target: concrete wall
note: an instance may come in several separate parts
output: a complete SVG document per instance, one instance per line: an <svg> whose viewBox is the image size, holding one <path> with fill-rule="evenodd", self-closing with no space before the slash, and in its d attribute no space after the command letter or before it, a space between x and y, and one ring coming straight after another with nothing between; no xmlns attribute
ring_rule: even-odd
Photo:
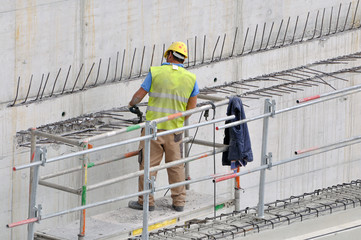
<svg viewBox="0 0 361 240"><path fill-rule="evenodd" d="M0 239L25 239L26 226L10 230L4 227L8 223L27 218L28 185L29 175L28 170L11 172L12 167L29 162L29 149L17 147L15 136L16 132L89 113L126 105L133 93L140 85L148 68L152 58L152 50L155 45L153 65L160 65L163 46L178 40L189 42L190 56L190 66L196 59L196 66L188 68L196 74L201 88L288 69L325 59L360 51L360 30L354 30L327 37L285 47L240 56L247 28L249 33L245 48L248 52L252 47L255 29L258 23L258 33L254 44L255 48L265 47L266 40L261 41L261 31L268 33L274 21L274 32L284 18L283 27L290 16L290 29L285 38L290 42L295 31L297 40L302 36L307 13L310 12L306 33L310 38L319 10L318 25L321 20L321 13L325 8L325 19L329 19L332 8L334 16L331 27L331 32L335 30L338 10L342 2L339 26L343 27L349 1L230 1L210 1L206 3L191 1L126 1L106 0L80 1L2 0L0 7L0 28L1 64L0 73L2 86L0 90L1 148L0 178L3 183L0 189ZM279 160L291 155L295 149L316 145L321 145L360 134L360 96L356 95L300 110L277 117L270 122L269 151ZM355 146L346 149L276 168L267 175L266 202L357 178L361 172L357 162L360 158L359 148ZM79 205L77 197L40 187L38 200L43 204L45 213L50 213ZM136 170L137 166L135 158L93 171L90 183L95 182ZM88 203L136 191L136 179L89 194ZM258 174L242 177L242 186L245 190L243 206L254 206L257 202L257 190ZM251 166L259 166L262 122L249 123L255 159ZM278 108L292 106L297 98L331 90L323 86L295 94L276 98ZM190 164L192 177L213 173L213 158ZM77 213L71 215L45 221L36 227L42 229L69 222L77 218ZM78 165L75 159L54 164L42 170L42 174ZM255 100L248 103L247 116L254 116L263 112L263 100ZM104 155L95 154L92 159L110 158L118 153L135 150L135 144L110 151ZM49 157L78 150L70 147L51 145L49 149ZM77 186L81 177L75 174L55 180L59 183ZM44 99L20 104L26 98L32 73L33 77L28 99L35 99L40 89L44 92ZM115 207L126 206L126 201L90 210L89 214L110 210ZM351 82L334 82L337 89L361 83L356 76L350 76ZM104 82L108 71L106 65L111 57L107 82L91 87L97 79L96 72L100 58L102 63L99 73L99 82ZM197 191L211 193L214 187L209 183L191 186ZM232 182L219 184L218 193L228 195L232 190ZM96 146L109 142L137 136L138 132L95 143ZM215 59L219 60L224 34L227 36L222 54L224 61L210 62L214 51ZM199 139L209 139L210 128L204 128L198 134ZM78 91L83 85L93 63L95 67L91 74L85 91ZM352 22L357 1L352 1L348 25ZM84 65L74 92L70 93L82 64ZM71 66L65 94L60 94L64 87L67 70ZM234 57L230 58L236 28L238 32L235 44ZM217 171L224 172L228 169L221 166L217 155ZM165 183L166 175L160 172L159 183ZM225 108L218 108L217 116L225 115ZM204 35L206 38L204 62L202 65ZM62 69L57 84L55 79L60 67ZM195 145L192 152L205 151ZM141 69L142 52L145 45L144 61ZM191 117L191 122L197 122L199 115ZM9 106L18 94L15 107ZM280 30L280 37L285 35L285 27ZM272 34L270 43L275 42L276 34ZM222 140L222 133L217 133L218 142ZM49 72L49 80L45 89L44 84ZM296 16L299 16L299 23L295 29ZM125 48L123 71L121 64ZM54 97L49 97L54 85ZM360 12L355 16L358 24ZM21 82L17 91L18 76ZM43 73L44 81L39 89ZM220 39L215 50L218 35ZM134 51L134 64L131 72ZM119 59L116 64L117 52Z"/></svg>

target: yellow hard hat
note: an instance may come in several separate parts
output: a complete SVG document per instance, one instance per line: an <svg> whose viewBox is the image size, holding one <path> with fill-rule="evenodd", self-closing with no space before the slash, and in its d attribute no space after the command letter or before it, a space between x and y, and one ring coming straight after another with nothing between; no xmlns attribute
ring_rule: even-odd
<svg viewBox="0 0 361 240"><path fill-rule="evenodd" d="M187 46L182 42L175 42L171 44L167 50L164 55L165 59L167 56L169 51L174 51L181 54L186 58L188 57L187 52ZM182 56L176 55L175 56L182 59Z"/></svg>

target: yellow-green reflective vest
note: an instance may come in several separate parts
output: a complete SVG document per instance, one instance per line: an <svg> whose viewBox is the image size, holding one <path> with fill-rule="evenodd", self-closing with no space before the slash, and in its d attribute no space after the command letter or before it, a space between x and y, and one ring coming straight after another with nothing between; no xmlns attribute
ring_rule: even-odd
<svg viewBox="0 0 361 240"><path fill-rule="evenodd" d="M151 67L150 69L152 77L152 82L149 94L149 98L146 115L146 119L149 121L167 116L178 112L185 111L190 96L193 90L196 80L196 76L183 68L176 65L169 64L171 65L164 65L156 67ZM183 126L184 117L179 118L157 124L157 128L167 130L175 129Z"/></svg>

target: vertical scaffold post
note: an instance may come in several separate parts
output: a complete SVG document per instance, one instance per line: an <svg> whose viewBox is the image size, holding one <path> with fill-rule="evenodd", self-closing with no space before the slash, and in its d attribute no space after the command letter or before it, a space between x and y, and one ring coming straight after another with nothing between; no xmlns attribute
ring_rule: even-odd
<svg viewBox="0 0 361 240"><path fill-rule="evenodd" d="M29 219L37 217L40 217L39 213L41 206L37 207L36 204L36 198L38 185L39 175L39 169L40 165L37 165L32 168L32 176L30 180L30 192L29 213ZM34 146L35 147L35 151L33 153L31 157L31 162L35 162L40 161L44 163L45 163L46 159L46 149L45 147L35 146L35 138L34 134L32 134L32 140L34 140L32 147ZM33 240L34 238L34 223L29 223L28 228L28 240ZM30 150L33 151L33 149Z"/></svg>
<svg viewBox="0 0 361 240"><path fill-rule="evenodd" d="M189 163L185 163L185 180L190 180L190 176ZM184 157L187 158L189 154L188 155L189 149L189 144L190 143L186 142L184 144ZM189 130L185 130L185 134L184 136L185 138L189 137ZM187 126L189 125L189 121L187 118L184 123L185 123L185 126ZM188 190L190 189L190 185L188 184L184 187L186 187L186 190Z"/></svg>
<svg viewBox="0 0 361 240"><path fill-rule="evenodd" d="M146 191L150 189L150 185L152 182L152 188L154 188L154 182L151 181L149 177L150 176L149 172L150 166L150 143L151 139L146 139L144 143L144 191ZM142 238L143 240L147 240L149 239L148 226L149 204L149 193L143 195L143 221ZM155 121L151 122L147 121L145 125L145 136L147 136L153 134L154 137L152 139L156 139L157 126Z"/></svg>
<svg viewBox="0 0 361 240"><path fill-rule="evenodd" d="M261 169L260 172L259 194L258 211L258 217L263 219L264 215L264 202L265 180L265 169ZM267 163L267 156L266 154L267 150L268 130L269 116L268 116L263 119L263 128L262 139L261 160L261 166L266 165ZM275 109L275 103L274 99L271 103L270 99L266 99L265 102L264 109L264 113L271 113L271 117L275 116L274 115Z"/></svg>
<svg viewBox="0 0 361 240"><path fill-rule="evenodd" d="M82 206L86 205L87 182L87 164L88 166L87 156L85 155L81 155L79 159L81 161L82 177L82 185L81 204ZM80 240L84 239L85 235L86 217L86 209L84 209L80 211L80 228L78 236L78 240ZM85 150L89 148L89 146L88 142L83 142L82 145L82 150Z"/></svg>

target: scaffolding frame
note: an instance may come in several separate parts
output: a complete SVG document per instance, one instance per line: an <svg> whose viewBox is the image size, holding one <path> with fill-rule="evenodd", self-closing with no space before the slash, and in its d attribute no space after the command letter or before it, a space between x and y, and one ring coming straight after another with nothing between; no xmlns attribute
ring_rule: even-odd
<svg viewBox="0 0 361 240"><path fill-rule="evenodd" d="M163 122L177 118L186 116L206 110L211 109L213 106L209 104L190 110L178 113L162 118L132 126L119 130L115 130L109 133L95 136L78 141L70 140L66 138L38 131L35 129L31 129L31 163L14 167L14 171L31 168L29 214L29 218L25 220L6 225L10 228L26 224L28 224L28 239L34 239L34 223L43 220L74 212L81 211L80 218L80 228L79 239L83 239L85 232L85 219L86 209L138 196L143 195L145 200L143 207L143 226L142 239L149 239L148 226L148 211L149 204L148 200L149 194L171 188L208 180L212 180L216 183L255 172L260 171L259 198L257 214L259 218L263 218L264 214L264 190L266 170L276 166L298 160L335 149L352 145L361 142L361 136L357 136L335 143L301 152L295 157L276 162L272 162L272 153L267 154L267 144L268 122L270 117L272 118L279 114L327 101L344 96L357 93L361 91L361 85L351 87L339 90L329 94L325 94L316 98L311 98L295 106L275 111L275 101L265 100L264 114L250 118L224 125L215 127L215 130L219 130L261 119L263 119L263 127L261 157L261 166L236 173L232 172L218 173L164 186L155 187L155 179L149 179L149 172L155 171L217 154L227 150L227 146L223 147L219 145L210 151L151 168L149 167L150 141L158 137L176 132L213 124L234 118L234 116L229 116L186 126L175 130L170 130L162 132L157 132L157 123ZM112 184L115 181L102 183L96 186L87 186L87 172L88 164L86 160L88 155L95 152L106 150L111 148L141 141L145 140L145 167L144 171L138 171L116 180L118 182L130 178L139 176L144 174L145 178L144 185L144 191L126 195L90 204L86 204L86 195L87 191ZM70 189L68 187L44 184L44 178L39 180L39 167L44 166L49 163L66 159L77 156L82 162L81 168L82 174L82 190ZM81 205L74 208L46 215L42 215L42 206L36 202L37 187L40 184L75 194L81 195ZM36 146L36 136L41 136L76 146L82 149L81 151L47 159L45 147ZM123 133L135 130L141 128L145 128L146 136L138 137L93 148L90 142ZM212 104L216 107L228 104L229 100L225 99ZM122 155L125 157L134 156L134 152ZM215 142L203 143L204 145L211 144L215 145ZM68 173L57 173L57 176Z"/></svg>

